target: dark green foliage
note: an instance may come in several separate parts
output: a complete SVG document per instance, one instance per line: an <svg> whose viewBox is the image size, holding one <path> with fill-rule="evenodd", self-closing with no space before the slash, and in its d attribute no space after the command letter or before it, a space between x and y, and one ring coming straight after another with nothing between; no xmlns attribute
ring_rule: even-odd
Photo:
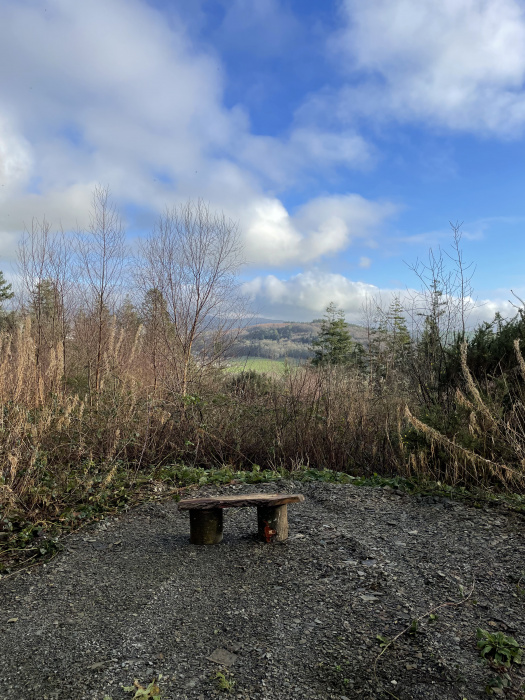
<svg viewBox="0 0 525 700"><path fill-rule="evenodd" d="M14 293L12 290L12 285L6 282L2 271L0 271L0 330L11 329L14 322L14 316L12 312L10 313L5 310L4 305L5 302L10 300L14 297Z"/></svg>
<svg viewBox="0 0 525 700"><path fill-rule="evenodd" d="M344 312L336 307L333 302L326 308L326 315L321 325L321 329L317 337L312 344L314 351L314 356L311 363L316 366L337 365L348 365L352 363L354 359L354 345L345 320Z"/></svg>
<svg viewBox="0 0 525 700"><path fill-rule="evenodd" d="M387 312L381 315L378 326L370 331L370 336L368 354L368 360L373 375L380 378L385 379L395 373L395 377L398 381L408 369L412 348L412 341L407 326L403 308L399 297L395 296L391 303Z"/></svg>
<svg viewBox="0 0 525 700"><path fill-rule="evenodd" d="M417 379L419 391L423 401L427 407L437 404L441 406L448 397L449 383L447 373L447 363L449 356L449 347L454 338L446 327L447 303L444 299L444 294L437 280L434 280L430 287L430 302L429 309L424 318L423 330L415 348L413 367L414 375Z"/></svg>
<svg viewBox="0 0 525 700"><path fill-rule="evenodd" d="M480 381L497 374L512 371L516 368L517 363L514 345L515 339L525 343L525 310L521 308L513 319L504 320L498 312L491 323L485 322L478 327L473 336L468 342L468 362L469 368L474 377Z"/></svg>
<svg viewBox="0 0 525 700"><path fill-rule="evenodd" d="M228 384L231 391L236 394L246 397L266 394L270 391L272 383L270 378L265 374L252 370L247 370L233 376Z"/></svg>
<svg viewBox="0 0 525 700"><path fill-rule="evenodd" d="M4 301L10 300L14 297L14 293L12 291L12 285L6 282L4 275L2 271L0 271L0 305L2 305Z"/></svg>
<svg viewBox="0 0 525 700"><path fill-rule="evenodd" d="M477 645L483 658L498 667L504 667L509 668L513 663L517 664L521 664L522 650L515 639L500 632L491 633L478 627L477 632Z"/></svg>

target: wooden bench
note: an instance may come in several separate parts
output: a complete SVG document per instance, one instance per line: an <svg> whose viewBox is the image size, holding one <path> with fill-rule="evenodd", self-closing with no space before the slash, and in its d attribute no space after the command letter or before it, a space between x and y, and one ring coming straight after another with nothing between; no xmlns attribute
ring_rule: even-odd
<svg viewBox="0 0 525 700"><path fill-rule="evenodd" d="M282 541L287 539L288 533L287 504L300 502L304 501L304 496L300 494L250 494L246 495L188 499L180 501L178 505L179 510L190 510L190 543L199 545L216 544L223 540L223 509L227 508L257 506L258 528L258 534L261 539L267 542Z"/></svg>

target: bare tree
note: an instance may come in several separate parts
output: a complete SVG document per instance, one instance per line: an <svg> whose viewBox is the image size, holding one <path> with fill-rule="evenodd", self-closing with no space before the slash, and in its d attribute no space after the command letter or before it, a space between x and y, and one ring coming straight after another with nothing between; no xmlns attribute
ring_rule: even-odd
<svg viewBox="0 0 525 700"><path fill-rule="evenodd" d="M202 369L217 361L224 354L235 338L244 316L244 305L236 275L241 262L241 244L237 225L222 214L212 212L202 200L188 202L165 212L160 218L154 230L141 248L144 263L141 273L141 285L145 292L152 289L157 300L162 300L163 313L155 319L156 324L162 317L162 344L172 372L182 394L186 396L192 368Z"/></svg>
<svg viewBox="0 0 525 700"><path fill-rule="evenodd" d="M420 351L418 360L413 367L413 375L417 378L424 400L428 403L432 403L436 397L441 398L441 376L445 368L446 360L446 352L453 342L462 342L466 337L468 316L474 307L472 280L474 272L471 264L466 264L461 247L461 223L451 223L453 238L450 253L439 248L435 253L431 248L427 261L419 261L409 267L417 276L421 284L420 291L408 295L404 307L411 319Z"/></svg>
<svg viewBox="0 0 525 700"><path fill-rule="evenodd" d="M22 283L22 294L21 301L27 309L32 308L36 329L36 345L35 356L37 369L41 361L43 338L43 326L42 322L43 308L41 289L41 285L46 276L47 267L49 262L49 255L51 232L50 224L44 218L41 223L36 219L32 220L31 228L25 231L18 248L18 270Z"/></svg>
<svg viewBox="0 0 525 700"><path fill-rule="evenodd" d="M95 344L93 364L94 381L93 385L96 393L100 388L101 370L104 352L109 337L109 321L118 297L126 258L125 231L119 213L111 200L109 188L104 186L97 186L93 192L89 226L87 231L78 231L76 239L79 262L79 281L85 295L89 316L93 323Z"/></svg>
<svg viewBox="0 0 525 700"><path fill-rule="evenodd" d="M53 231L49 222L45 218L40 221L33 219L31 228L25 231L18 249L18 270L22 284L22 304L33 320L35 345L35 356L37 369L42 363L44 353L51 349L56 350L59 342L61 346L61 359L64 368L66 360L66 343L69 327L71 311L70 294L72 287L72 245L63 230Z"/></svg>

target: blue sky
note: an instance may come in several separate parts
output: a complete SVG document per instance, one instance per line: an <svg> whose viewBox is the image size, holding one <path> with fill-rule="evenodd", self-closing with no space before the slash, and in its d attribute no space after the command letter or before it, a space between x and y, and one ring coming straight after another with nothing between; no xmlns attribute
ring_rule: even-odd
<svg viewBox="0 0 525 700"><path fill-rule="evenodd" d="M489 317L499 308L509 315L510 288L524 297L525 157L525 2L519 0L169 0L0 0L0 267L11 275L18 237L34 216L67 229L86 223L91 192L96 183L109 185L127 223L130 241L146 232L163 207L199 196L240 223L248 264L242 275L257 312L273 318L306 319L317 318L332 299L346 310L348 320L359 320L364 299L414 287L417 281L408 267L432 248L450 245L449 221L463 221L465 258L476 262L475 291L483 304L476 318Z"/></svg>

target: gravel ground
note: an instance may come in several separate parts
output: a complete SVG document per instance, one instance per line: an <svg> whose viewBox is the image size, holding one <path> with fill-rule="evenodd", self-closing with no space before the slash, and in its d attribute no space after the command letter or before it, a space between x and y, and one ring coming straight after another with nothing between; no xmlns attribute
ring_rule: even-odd
<svg viewBox="0 0 525 700"><path fill-rule="evenodd" d="M252 507L225 512L225 539L219 546L199 547L188 544L189 518L173 501L145 504L118 518L99 523L63 540L64 550L49 564L0 582L0 698L9 700L120 700L133 697L121 688L137 678L144 685L161 673L162 700L228 697L214 676L218 670L235 683L229 697L255 700L327 698L471 699L486 697L484 688L493 671L480 663L476 642L476 627L505 632L525 645L525 603L517 585L525 565L523 517L504 510L479 510L438 498L415 498L387 489L285 482L256 486L236 485L192 491L192 496L257 492L304 492L306 502L289 506L290 538L285 543L269 545L255 541L256 515ZM444 603L435 621L422 620L415 635L403 634L373 666L381 650L376 636L395 637L415 618ZM525 680L514 672L513 689ZM214 652L225 666L208 659ZM514 689L505 697L518 697Z"/></svg>

